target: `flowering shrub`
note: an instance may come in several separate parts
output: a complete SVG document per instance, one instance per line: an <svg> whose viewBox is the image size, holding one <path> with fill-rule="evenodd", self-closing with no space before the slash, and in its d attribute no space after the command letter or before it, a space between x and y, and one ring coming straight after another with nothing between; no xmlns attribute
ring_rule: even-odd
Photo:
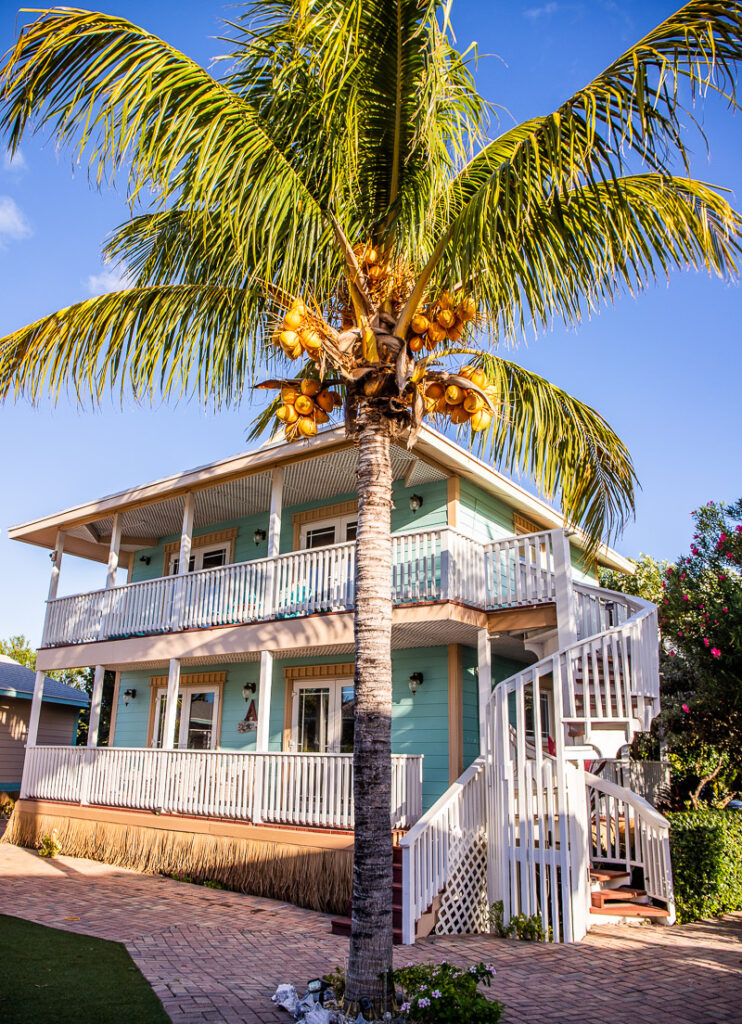
<svg viewBox="0 0 742 1024"><path fill-rule="evenodd" d="M49 858L53 858L59 855L62 849L62 845L58 838L58 834L56 828L50 833L44 833L41 838L37 848L39 857Z"/></svg>
<svg viewBox="0 0 742 1024"><path fill-rule="evenodd" d="M477 989L480 982L489 987L495 972L494 967L480 962L466 969L456 967L446 962L435 965L409 965L394 972L394 981L404 989L405 999L400 1008L402 1017L418 1024L498 1024L503 1010L502 1004L489 1000Z"/></svg>

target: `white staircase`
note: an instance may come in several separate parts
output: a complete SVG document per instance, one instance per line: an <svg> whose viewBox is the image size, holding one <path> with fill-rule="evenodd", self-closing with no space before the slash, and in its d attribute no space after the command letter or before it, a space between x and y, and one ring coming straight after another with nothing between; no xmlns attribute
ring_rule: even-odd
<svg viewBox="0 0 742 1024"><path fill-rule="evenodd" d="M579 941L593 922L627 914L675 921L667 820L637 794L584 771L584 762L613 756L639 731L647 730L659 709L659 656L656 606L640 599L594 587L571 583L569 636L577 639L495 686L487 704L482 754L403 838L403 942L414 943L420 921L433 922L437 934L490 931L488 907L501 900L506 924L516 915L539 915L545 936L556 941ZM595 894L604 890L606 872L616 872L625 891L621 900ZM639 906L656 908L657 912L636 910ZM600 908L612 902L611 915Z"/></svg>

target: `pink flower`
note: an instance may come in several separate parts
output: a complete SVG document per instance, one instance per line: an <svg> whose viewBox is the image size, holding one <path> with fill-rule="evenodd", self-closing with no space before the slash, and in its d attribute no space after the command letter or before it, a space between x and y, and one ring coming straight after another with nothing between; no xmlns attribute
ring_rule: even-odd
<svg viewBox="0 0 742 1024"><path fill-rule="evenodd" d="M682 705L682 710L687 714L688 714L690 710L689 706L685 703L683 704Z"/></svg>
<svg viewBox="0 0 742 1024"><path fill-rule="evenodd" d="M722 542L726 540L727 539L727 535L725 533L721 533L720 536L719 540Z"/></svg>
<svg viewBox="0 0 742 1024"><path fill-rule="evenodd" d="M735 528L735 532L742 533L742 525L737 525Z"/></svg>
<svg viewBox="0 0 742 1024"><path fill-rule="evenodd" d="M681 637L683 636L683 634L681 630L678 630L678 636Z"/></svg>
<svg viewBox="0 0 742 1024"><path fill-rule="evenodd" d="M716 648L712 648L711 653L714 658L718 658L722 655L720 649Z"/></svg>
<svg viewBox="0 0 742 1024"><path fill-rule="evenodd" d="M675 657L675 652L671 650L669 653L670 657Z"/></svg>
<svg viewBox="0 0 742 1024"><path fill-rule="evenodd" d="M727 607L723 607L722 610L723 613L727 613L728 612L728 608Z"/></svg>
<svg viewBox="0 0 742 1024"><path fill-rule="evenodd" d="M704 636L703 641L706 647L709 647L710 643L709 639L705 637Z"/></svg>
<svg viewBox="0 0 742 1024"><path fill-rule="evenodd" d="M704 606L703 604L699 604L699 610L703 610Z"/></svg>
<svg viewBox="0 0 742 1024"><path fill-rule="evenodd" d="M686 577L686 573L681 573L681 579L685 579Z"/></svg>
<svg viewBox="0 0 742 1024"><path fill-rule="evenodd" d="M662 589L665 590L666 590L666 584L663 580L662 585Z"/></svg>
<svg viewBox="0 0 742 1024"><path fill-rule="evenodd" d="M683 596L682 594L683 600L687 601L689 600L689 596L686 594L684 594Z"/></svg>
<svg viewBox="0 0 742 1024"><path fill-rule="evenodd" d="M664 603L669 603L669 600L666 596L664 599Z"/></svg>
<svg viewBox="0 0 742 1024"><path fill-rule="evenodd" d="M718 576L718 580L721 582L723 582L726 578L727 577L723 574L721 574Z"/></svg>

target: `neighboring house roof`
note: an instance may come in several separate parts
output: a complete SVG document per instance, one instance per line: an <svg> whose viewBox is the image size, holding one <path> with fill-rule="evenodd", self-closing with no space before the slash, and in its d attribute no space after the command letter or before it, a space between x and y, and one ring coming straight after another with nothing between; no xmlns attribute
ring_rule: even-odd
<svg viewBox="0 0 742 1024"><path fill-rule="evenodd" d="M0 654L0 695L23 699L32 699L35 681L35 672L5 655ZM47 702L70 705L78 707L87 707L90 702L88 695L79 689L45 676L43 700Z"/></svg>
<svg viewBox="0 0 742 1024"><path fill-rule="evenodd" d="M250 451L145 484L10 528L8 537L49 548L54 547L57 530L73 531L81 537L69 537L65 546L71 553L105 562L108 556L107 540L90 529L90 524L102 521L108 522L114 512L133 511L151 503L161 503L192 490L196 491L221 485L250 474L263 473L301 458L324 455L350 448L354 444L346 436L344 426L321 430L316 437L307 439L298 444L282 440L270 442ZM545 529L559 528L564 525L563 516L550 505L439 432L423 425L410 455L441 471L441 476L456 475L466 478ZM630 561L606 545L600 545L597 555L600 564L631 574L635 568ZM578 529L573 538L578 547L585 547L585 538ZM131 547L155 546L156 538ZM122 550L128 547L123 539Z"/></svg>

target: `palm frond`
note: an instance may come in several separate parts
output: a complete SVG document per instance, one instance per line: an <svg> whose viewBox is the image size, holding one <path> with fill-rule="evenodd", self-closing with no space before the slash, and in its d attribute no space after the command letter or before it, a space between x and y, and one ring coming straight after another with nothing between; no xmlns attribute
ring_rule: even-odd
<svg viewBox="0 0 742 1024"><path fill-rule="evenodd" d="M256 370L260 355L255 340L262 332L253 328L262 311L250 292L207 284L132 288L92 298L59 311L0 339L0 399L23 395L36 402L45 391L57 398L62 390L72 391L80 402L100 400L108 391L152 399L155 394L169 396L195 395L218 406L237 401Z"/></svg>
<svg viewBox="0 0 742 1024"><path fill-rule="evenodd" d="M607 531L609 538L618 533L634 510L636 475L628 450L600 414L543 378L508 360L486 353L476 360L497 388L500 411L487 431L473 437L470 444L496 464L510 471L519 470L529 475L548 499L558 498L568 521L584 530L592 553Z"/></svg>
<svg viewBox="0 0 742 1024"><path fill-rule="evenodd" d="M430 254L411 304L418 302L436 271L443 250L452 252L465 281L482 275L480 260L493 210L499 211L517 237L536 206L550 210L561 202L567 191L614 181L627 170L627 162L639 158L650 173L670 177L678 160L687 165L688 151L681 121L696 94L716 89L736 105L736 69L742 57L742 5L736 0L691 0L626 52L595 79L548 116L534 118L504 133L478 153L451 183L437 207ZM407 309L400 328L405 331L410 313Z"/></svg>

